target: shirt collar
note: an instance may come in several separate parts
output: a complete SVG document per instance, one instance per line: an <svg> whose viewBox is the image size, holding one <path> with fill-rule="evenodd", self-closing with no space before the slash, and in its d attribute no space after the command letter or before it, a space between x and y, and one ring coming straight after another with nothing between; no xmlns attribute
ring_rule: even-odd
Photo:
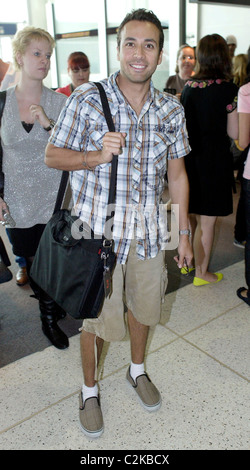
<svg viewBox="0 0 250 470"><path fill-rule="evenodd" d="M116 72L110 76L108 80L111 87L114 93L117 100L118 105L126 104L127 102L124 96L118 86L116 80L117 77L120 72L121 71L118 71ZM146 103L148 102L150 104L154 101L155 91L155 89L152 81L151 79L150 84L149 95L147 100Z"/></svg>

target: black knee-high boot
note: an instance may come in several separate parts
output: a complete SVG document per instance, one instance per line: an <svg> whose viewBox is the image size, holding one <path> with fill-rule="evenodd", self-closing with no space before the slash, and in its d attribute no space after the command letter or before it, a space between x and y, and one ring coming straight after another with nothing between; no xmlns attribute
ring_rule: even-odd
<svg viewBox="0 0 250 470"><path fill-rule="evenodd" d="M44 333L48 338L54 346L60 349L64 349L69 346L69 342L67 337L65 333L60 329L57 323L58 313L58 306L44 291L40 290L39 300L40 316L42 323L42 329Z"/></svg>
<svg viewBox="0 0 250 470"><path fill-rule="evenodd" d="M34 297L39 300L40 316L42 323L42 329L44 333L48 338L54 346L60 349L64 349L68 347L69 343L68 339L65 333L61 330L57 324L58 319L65 318L66 314L63 309L56 304L34 281L30 276L30 271L31 263L30 259L26 259L27 272L30 282L30 286L34 293Z"/></svg>
<svg viewBox="0 0 250 470"><path fill-rule="evenodd" d="M37 285L31 277L30 275L30 271L32 263L32 258L25 258L27 275L29 280L29 284L34 294L35 295L30 295L38 300L39 300L39 296L40 290L39 286Z"/></svg>

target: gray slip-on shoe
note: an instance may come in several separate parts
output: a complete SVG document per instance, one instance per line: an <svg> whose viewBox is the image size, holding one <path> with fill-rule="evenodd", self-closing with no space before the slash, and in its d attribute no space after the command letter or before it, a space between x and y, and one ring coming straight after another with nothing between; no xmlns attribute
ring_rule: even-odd
<svg viewBox="0 0 250 470"><path fill-rule="evenodd" d="M161 397L159 391L151 381L147 374L145 373L137 377L135 381L133 379L130 374L130 367L127 372L126 378L129 383L133 388L137 394L137 395L142 406L148 411L156 411L160 408L161 404Z"/></svg>
<svg viewBox="0 0 250 470"><path fill-rule="evenodd" d="M99 397L91 397L83 401L82 392L80 392L79 399L79 416L81 428L85 435L91 438L95 438L100 437L103 432L103 418L100 403Z"/></svg>

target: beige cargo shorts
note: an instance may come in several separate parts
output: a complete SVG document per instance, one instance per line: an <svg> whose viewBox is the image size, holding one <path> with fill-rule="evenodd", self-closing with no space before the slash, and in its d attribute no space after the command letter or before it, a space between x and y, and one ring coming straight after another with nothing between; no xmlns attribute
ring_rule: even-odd
<svg viewBox="0 0 250 470"><path fill-rule="evenodd" d="M160 319L162 303L164 302L165 294L168 280L165 262L165 251L160 251L156 257L151 259L143 260L138 259L136 252L136 242L132 241L128 257L125 265L117 264L114 270L112 280L112 294L110 298L105 299L101 313L97 319L84 319L82 330L92 333L108 342L122 340L126 333L125 313L128 308L139 323L149 326L154 326L159 323Z"/></svg>

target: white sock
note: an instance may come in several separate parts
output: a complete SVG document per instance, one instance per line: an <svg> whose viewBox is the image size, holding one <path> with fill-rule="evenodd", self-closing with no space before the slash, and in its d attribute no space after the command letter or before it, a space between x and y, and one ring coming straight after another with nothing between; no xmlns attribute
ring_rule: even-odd
<svg viewBox="0 0 250 470"><path fill-rule="evenodd" d="M131 361L130 370L130 374L134 381L135 381L138 376L144 374L145 372L144 367L144 363L138 364L136 364Z"/></svg>
<svg viewBox="0 0 250 470"><path fill-rule="evenodd" d="M93 397L97 397L98 395L98 387L96 383L94 387L89 387L84 384L83 383L82 389L83 401L84 401L88 398Z"/></svg>

